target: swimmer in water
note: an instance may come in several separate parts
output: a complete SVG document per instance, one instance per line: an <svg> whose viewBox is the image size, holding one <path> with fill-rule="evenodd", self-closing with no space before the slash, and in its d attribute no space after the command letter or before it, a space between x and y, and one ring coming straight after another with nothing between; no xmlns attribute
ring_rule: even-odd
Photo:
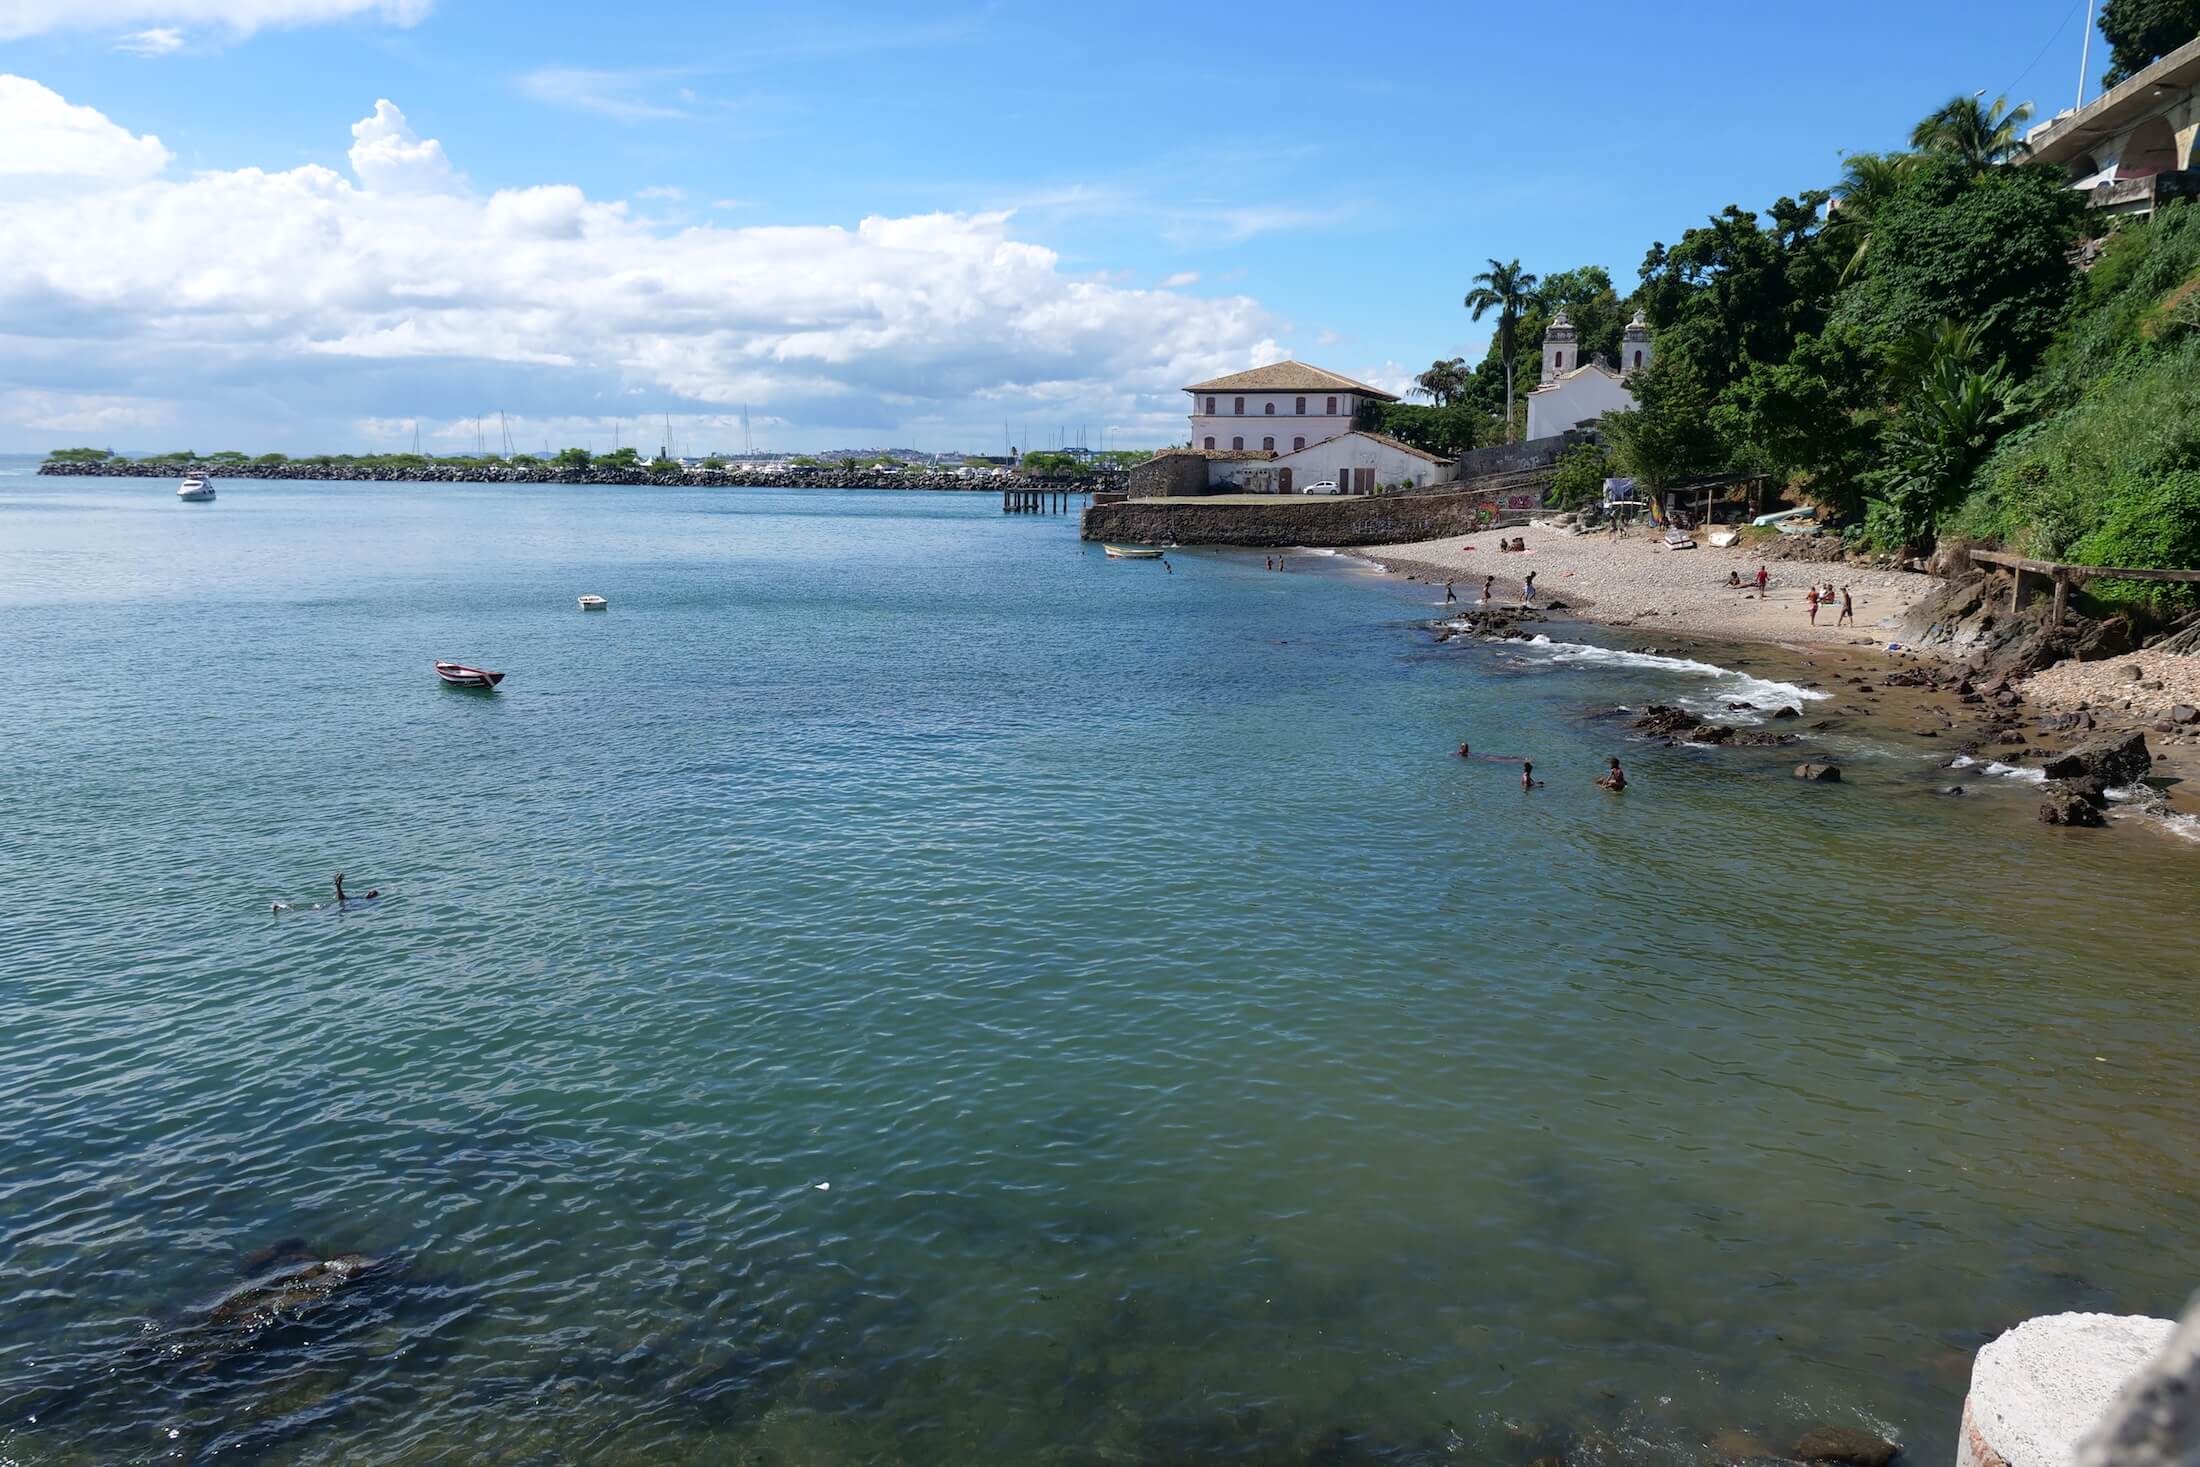
<svg viewBox="0 0 2200 1467"><path fill-rule="evenodd" d="M1531 761L1523 761L1522 786L1524 792L1541 786L1543 782L1533 778L1532 773L1533 766Z"/></svg>
<svg viewBox="0 0 2200 1467"><path fill-rule="evenodd" d="M1459 758L1468 759L1472 757L1469 743L1464 740L1459 746L1457 752Z"/></svg>
<svg viewBox="0 0 2200 1467"><path fill-rule="evenodd" d="M342 873L337 873L334 878L335 892L338 905L343 906L349 899L343 889L344 877ZM379 894L378 889L370 889L364 896L357 899L366 900L378 899Z"/></svg>
<svg viewBox="0 0 2200 1467"><path fill-rule="evenodd" d="M1615 756L1609 760L1609 773L1595 781L1599 786L1615 792L1625 790L1626 780L1619 761Z"/></svg>

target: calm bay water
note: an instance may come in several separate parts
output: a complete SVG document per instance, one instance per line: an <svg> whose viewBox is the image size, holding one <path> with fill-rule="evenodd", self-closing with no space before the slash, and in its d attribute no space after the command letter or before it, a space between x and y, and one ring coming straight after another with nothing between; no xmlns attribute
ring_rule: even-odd
<svg viewBox="0 0 2200 1467"><path fill-rule="evenodd" d="M1068 518L1002 517L986 496L226 483L214 505L177 505L166 481L8 478L0 494L0 1462L1005 1462L1698 1460L1716 1431L1862 1423L1945 1461L1971 1350L2021 1316L2066 1308L2172 1313L2200 1275L2200 1087L2190 1051L2200 861L2166 836L2040 832L2014 790L1940 801L1926 751L1835 741L1855 783L1821 790L1785 778L1794 756L1631 747L1595 708L1720 690L1686 673L1428 641L1426 595L1328 559L1180 553L1174 574L1081 551ZM289 1236L388 1262L352 1289L232 1350L190 1332L258 1249ZM1513 766L1451 758L1459 737L1534 759L1550 787L1524 797ZM437 656L509 670L494 697L438 687ZM311 912L338 868L373 905ZM1626 797L1588 785L1606 752L1630 754Z"/></svg>

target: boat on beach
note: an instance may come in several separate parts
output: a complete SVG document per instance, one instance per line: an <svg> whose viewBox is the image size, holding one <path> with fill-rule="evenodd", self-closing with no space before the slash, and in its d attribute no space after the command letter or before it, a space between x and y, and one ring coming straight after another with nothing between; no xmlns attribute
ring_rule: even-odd
<svg viewBox="0 0 2200 1467"><path fill-rule="evenodd" d="M1160 558L1164 553L1162 549L1147 547L1121 546L1104 543L1103 548L1107 557L1118 559L1150 560Z"/></svg>
<svg viewBox="0 0 2200 1467"><path fill-rule="evenodd" d="M177 497L183 502L204 502L213 500L216 496L212 481L194 472L184 477L177 491Z"/></svg>
<svg viewBox="0 0 2200 1467"><path fill-rule="evenodd" d="M453 662L439 660L433 665L437 676L448 686L488 690L493 689L507 676L503 672L487 670Z"/></svg>
<svg viewBox="0 0 2200 1467"><path fill-rule="evenodd" d="M578 597L578 604L582 610L603 610L608 608L608 601L602 595L592 594L583 594Z"/></svg>

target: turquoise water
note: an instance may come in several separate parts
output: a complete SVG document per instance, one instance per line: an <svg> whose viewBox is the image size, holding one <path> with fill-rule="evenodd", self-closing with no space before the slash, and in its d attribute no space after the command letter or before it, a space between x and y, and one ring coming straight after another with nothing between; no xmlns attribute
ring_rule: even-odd
<svg viewBox="0 0 2200 1467"><path fill-rule="evenodd" d="M1970 1351L2019 1317L2058 1309L2172 1312L2196 1280L2195 848L2142 831L2044 832L2006 780L1948 802L1928 751L1829 734L1852 783L1818 789L1785 777L1796 755L1629 746L1610 705L1733 691L1682 671L1429 640L1427 593L1328 559L1179 552L1173 574L1080 549L1068 517L1003 517L983 495L247 484L180 506L170 483L0 478L0 1115L0 1462L846 1463L1700 1460L1713 1434L1851 1421L1947 1459ZM354 1287L246 1339L193 1333L258 1250L286 1237L386 1261ZM1514 766L1451 757L1462 738L1532 757L1550 785L1524 796ZM440 688L438 656L507 670L495 696ZM336 869L378 902L315 912ZM1636 785L1615 799L1587 781L1616 750Z"/></svg>

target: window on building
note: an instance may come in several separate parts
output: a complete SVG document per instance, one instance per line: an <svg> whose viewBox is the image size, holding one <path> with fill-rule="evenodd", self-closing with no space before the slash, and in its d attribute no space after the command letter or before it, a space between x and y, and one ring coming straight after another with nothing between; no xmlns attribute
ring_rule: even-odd
<svg viewBox="0 0 2200 1467"><path fill-rule="evenodd" d="M1295 398L1295 414L1303 416L1306 412L1306 400L1303 396Z"/></svg>
<svg viewBox="0 0 2200 1467"><path fill-rule="evenodd" d="M1210 395L1206 400L1206 411L1207 415L1214 415L1216 411L1217 399Z"/></svg>
<svg viewBox="0 0 2200 1467"><path fill-rule="evenodd" d="M1271 435L1263 438L1262 443L1262 447L1264 451L1274 451L1275 445L1275 440Z"/></svg>
<svg viewBox="0 0 2200 1467"><path fill-rule="evenodd" d="M1326 404L1325 415L1330 416L1337 416L1337 397L1331 396L1326 399Z"/></svg>
<svg viewBox="0 0 2200 1467"><path fill-rule="evenodd" d="M1234 398L1234 415L1244 415L1245 400L1242 396Z"/></svg>
<svg viewBox="0 0 2200 1467"><path fill-rule="evenodd" d="M1554 353L1554 370L1562 370L1564 361L1563 351Z"/></svg>
<svg viewBox="0 0 2200 1467"><path fill-rule="evenodd" d="M1243 450L1244 446L1244 440L1241 436L1233 437L1232 444L1233 450Z"/></svg>
<svg viewBox="0 0 2200 1467"><path fill-rule="evenodd" d="M1212 436L1207 436L1204 440L1204 448L1208 450L1213 450L1216 446L1216 439Z"/></svg>
<svg viewBox="0 0 2200 1467"><path fill-rule="evenodd" d="M1274 415L1275 409L1275 404L1272 399L1264 403L1264 415Z"/></svg>
<svg viewBox="0 0 2200 1467"><path fill-rule="evenodd" d="M1633 354L1633 367L1639 369L1643 364L1643 352L1638 348Z"/></svg>
<svg viewBox="0 0 2200 1467"><path fill-rule="evenodd" d="M1306 441L1303 436L1296 436L1293 440L1293 452L1305 449Z"/></svg>

